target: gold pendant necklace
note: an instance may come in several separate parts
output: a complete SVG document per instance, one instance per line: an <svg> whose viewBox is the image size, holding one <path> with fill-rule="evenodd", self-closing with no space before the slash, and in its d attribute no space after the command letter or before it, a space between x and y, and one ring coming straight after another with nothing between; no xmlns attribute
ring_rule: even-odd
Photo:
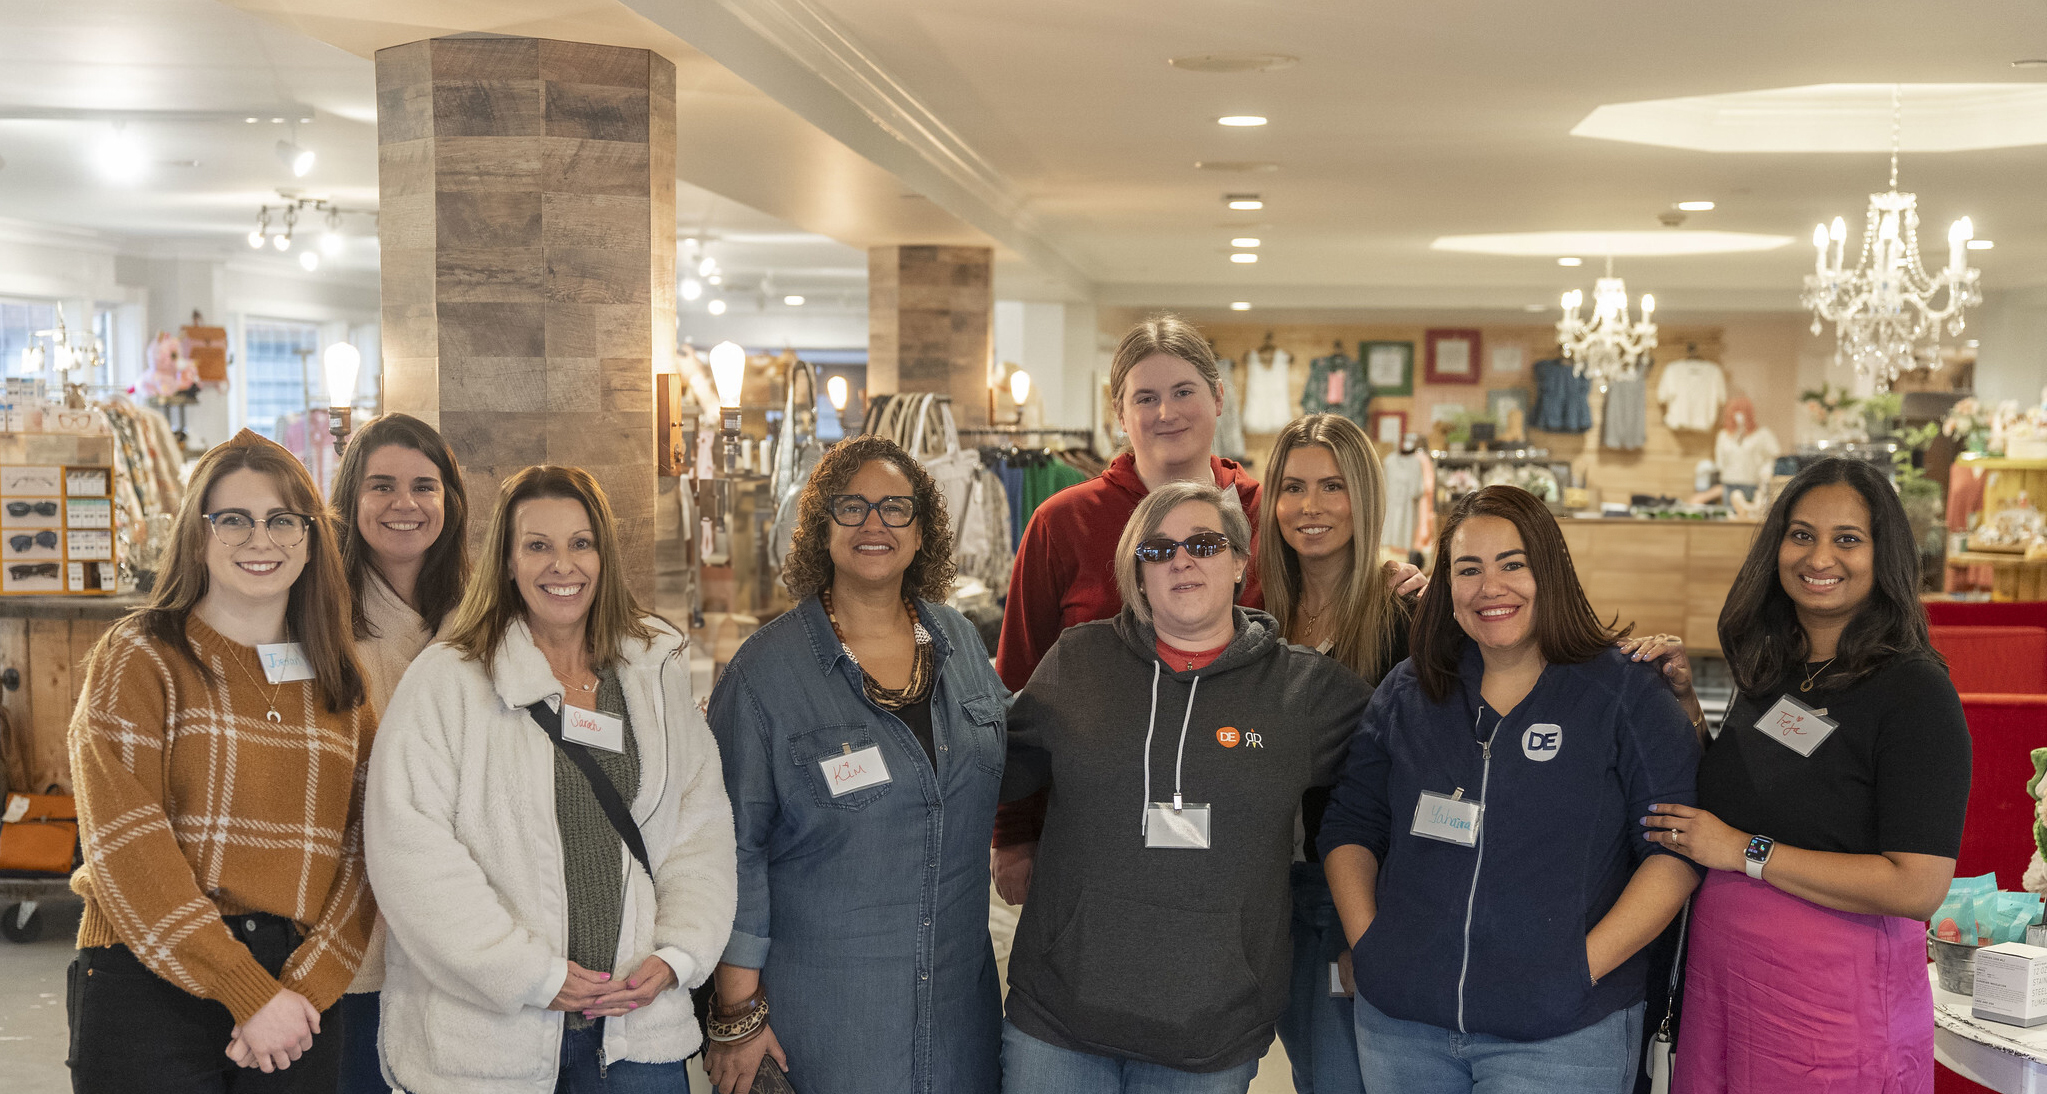
<svg viewBox="0 0 2047 1094"><path fill-rule="evenodd" d="M1830 658L1808 675L1800 687L1801 693L1810 692L1819 674L1825 671L1827 667L1831 665L1836 658Z"/></svg>
<svg viewBox="0 0 2047 1094"><path fill-rule="evenodd" d="M271 695L267 701L266 719L275 724L282 724L282 718L275 708L277 698L284 683L280 682L272 687ZM237 657L237 661L254 682L256 678L254 672L243 662ZM257 687L260 695L261 683L257 683Z"/></svg>

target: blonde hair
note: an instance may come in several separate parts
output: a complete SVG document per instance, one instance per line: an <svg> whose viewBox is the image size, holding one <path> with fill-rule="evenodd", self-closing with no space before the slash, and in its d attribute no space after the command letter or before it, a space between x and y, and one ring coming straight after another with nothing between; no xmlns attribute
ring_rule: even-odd
<svg viewBox="0 0 2047 1094"><path fill-rule="evenodd" d="M475 567L475 576L449 621L444 642L462 651L466 659L490 663L513 621L525 618L526 608L511 563L517 506L542 497L578 501L588 515L599 559L596 588L586 626L585 645L594 671L611 666L620 659L625 638L650 641L655 634L627 585L617 541L616 521L605 495L592 476L581 468L538 464L519 471L502 484Z"/></svg>
<svg viewBox="0 0 2047 1094"><path fill-rule="evenodd" d="M1206 338L1190 323L1176 315L1160 314L1139 322L1121 340L1112 359L1110 378L1112 403L1120 404L1128 374L1137 363L1154 355L1163 354L1188 362L1202 376L1214 397L1221 398L1221 379L1219 366L1213 350Z"/></svg>
<svg viewBox="0 0 2047 1094"><path fill-rule="evenodd" d="M1153 490L1141 501L1126 524L1116 550L1114 566L1118 589L1123 601L1145 626L1153 626L1152 612L1144 591L1135 552L1137 545L1156 535L1167 516L1180 505L1191 502L1203 502L1216 508L1231 553L1238 559L1250 558L1251 524L1233 494L1211 484L1187 481L1173 481Z"/></svg>
<svg viewBox="0 0 2047 1094"><path fill-rule="evenodd" d="M1351 566L1332 603L1331 656L1373 683L1385 667L1381 662L1403 614L1378 562L1378 550L1384 525L1386 496L1384 472L1377 452L1360 427L1347 418L1328 413L1298 417L1281 430L1274 442L1261 492L1259 535L1267 550L1255 559L1266 608L1290 641L1297 630L1302 579L1298 554L1281 533L1276 512L1292 451L1311 444L1329 450L1350 493L1351 527Z"/></svg>

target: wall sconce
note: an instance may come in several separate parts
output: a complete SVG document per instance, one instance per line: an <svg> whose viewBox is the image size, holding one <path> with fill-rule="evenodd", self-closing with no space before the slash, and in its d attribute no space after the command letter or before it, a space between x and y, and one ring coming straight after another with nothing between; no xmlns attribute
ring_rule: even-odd
<svg viewBox="0 0 2047 1094"><path fill-rule="evenodd" d="M721 436L724 448L724 471L728 476L736 472L740 437L741 403L746 357L744 349L736 343L728 340L716 344L709 353L710 365L721 405Z"/></svg>
<svg viewBox="0 0 2047 1094"><path fill-rule="evenodd" d="M352 430L352 406L361 363L361 353L349 342L337 342L327 348L322 357L327 386L330 430L337 455L343 452L348 437Z"/></svg>
<svg viewBox="0 0 2047 1094"><path fill-rule="evenodd" d="M1019 368L1012 372L1009 378L1009 386L1012 399L1020 411L1028 399L1031 386L1031 378L1028 372Z"/></svg>
<svg viewBox="0 0 2047 1094"><path fill-rule="evenodd" d="M846 377L842 375L833 375L828 379L826 384L828 398L835 410L841 413L845 410L849 396L849 387Z"/></svg>

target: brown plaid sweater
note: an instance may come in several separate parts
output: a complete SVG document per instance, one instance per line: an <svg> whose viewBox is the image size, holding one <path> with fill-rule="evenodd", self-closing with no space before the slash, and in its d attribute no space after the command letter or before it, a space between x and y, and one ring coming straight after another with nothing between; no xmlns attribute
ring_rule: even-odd
<svg viewBox="0 0 2047 1094"><path fill-rule="evenodd" d="M152 971L191 994L226 1004L237 1023L245 1022L284 986L298 992L323 1011L340 998L359 965L375 914L362 861L362 804L376 714L367 703L347 713L331 714L311 680L274 685L279 724L266 719L274 687L265 681L256 651L221 635L194 616L186 624L186 639L214 676L209 683L179 652L150 637L132 620L117 624L86 669L86 680L68 732L84 859L71 884L86 903L77 941L79 948L124 944ZM263 911L295 920L306 938L275 979L224 926L221 916Z"/></svg>

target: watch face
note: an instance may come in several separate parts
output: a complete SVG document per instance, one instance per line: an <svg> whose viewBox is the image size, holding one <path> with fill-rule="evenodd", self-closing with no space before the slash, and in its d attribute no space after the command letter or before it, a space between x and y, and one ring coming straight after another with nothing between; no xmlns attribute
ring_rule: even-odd
<svg viewBox="0 0 2047 1094"><path fill-rule="evenodd" d="M1745 854L1747 858L1760 862L1766 859L1774 843L1771 839L1764 837L1754 837L1746 849Z"/></svg>

